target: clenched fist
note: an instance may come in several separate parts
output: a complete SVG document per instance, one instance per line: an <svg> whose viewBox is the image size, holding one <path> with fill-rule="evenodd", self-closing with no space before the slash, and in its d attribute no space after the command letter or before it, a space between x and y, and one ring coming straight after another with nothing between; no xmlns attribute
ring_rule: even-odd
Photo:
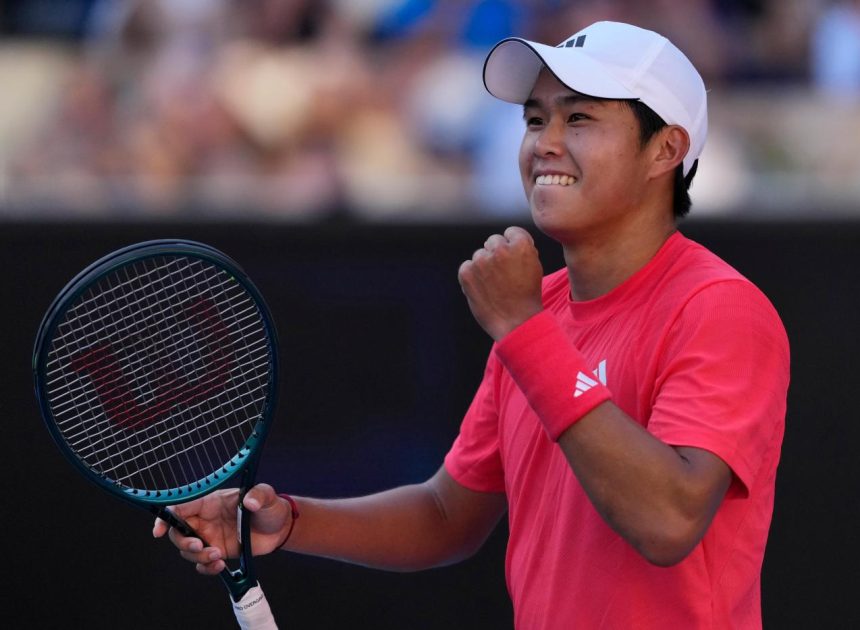
<svg viewBox="0 0 860 630"><path fill-rule="evenodd" d="M533 239L523 228L509 226L502 235L494 234L487 239L483 248L476 251L470 260L464 262L459 269L458 278L473 315L480 325L497 342L519 325L542 310L541 287L543 271Z"/></svg>

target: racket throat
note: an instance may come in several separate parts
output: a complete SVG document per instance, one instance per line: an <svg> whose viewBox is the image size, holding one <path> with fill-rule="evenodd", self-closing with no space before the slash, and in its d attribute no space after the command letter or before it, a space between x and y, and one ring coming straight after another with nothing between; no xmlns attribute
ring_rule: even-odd
<svg viewBox="0 0 860 630"><path fill-rule="evenodd" d="M251 534L250 527L251 515L246 513L246 509L244 505L244 496L247 491L243 489L240 495L237 507L237 534L239 549L239 568L234 570L225 569L221 576L230 592L234 602L238 602L249 590L257 585L256 573L252 561L253 552L251 546ZM253 471L245 470L243 482ZM249 466L254 468L254 462ZM244 483L242 488L248 487Z"/></svg>
<svg viewBox="0 0 860 630"><path fill-rule="evenodd" d="M242 539L250 540L250 517L243 514L245 510L240 501L237 511L237 529L240 551L238 560L239 568L232 569L228 566L218 575L228 590L233 601L238 602L245 596L248 591L258 585L253 565L250 561L251 552L250 545L242 545ZM200 539L204 547L212 546L183 520L166 507L160 506L150 506L150 512L187 537L194 537Z"/></svg>

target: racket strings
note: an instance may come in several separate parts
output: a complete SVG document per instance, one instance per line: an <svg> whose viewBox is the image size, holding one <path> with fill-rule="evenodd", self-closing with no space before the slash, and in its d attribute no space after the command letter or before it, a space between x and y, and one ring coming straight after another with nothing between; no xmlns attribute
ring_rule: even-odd
<svg viewBox="0 0 860 630"><path fill-rule="evenodd" d="M121 457L123 465L128 465L141 458L151 455L164 444L170 441L173 434L177 440L198 434L205 430L211 430L237 412L254 405L258 405L265 401L265 395L251 401L240 407L227 404L221 407L228 407L229 411L217 415L211 408L211 401L207 399L203 403L187 408L192 415L173 424L163 421L155 424L151 429L163 429L158 433L145 435L153 445L148 449L139 443L129 444L123 449L117 451L118 443L108 443L97 449L92 449L87 453L87 457L92 466L100 469L107 473L116 469L107 468L107 463L114 457ZM89 436L84 436L87 441L69 442L71 447L84 446L92 442ZM226 447L233 453L239 452L240 446L234 439L232 448ZM204 417L209 419L204 422L190 422ZM140 437L143 432L135 432L134 435ZM235 428L231 425L226 428L231 431ZM217 468L210 465L209 470ZM101 456L101 459L92 459Z"/></svg>
<svg viewBox="0 0 860 630"><path fill-rule="evenodd" d="M88 427L76 434L69 434L69 445L83 455L91 466L119 481L126 481L132 474L119 475L117 470L136 464L139 460L153 457L166 443L200 435L204 430L208 431L205 439L209 440L227 435L232 438L232 447L225 444L224 451L238 452L240 447L236 439L233 425L213 434L211 429L240 410L250 414L260 409L265 400L264 394L239 407L227 404L222 406L231 408L229 412L218 415L213 414L211 399L207 399L199 405L189 407L188 411L195 414L185 418L169 417L152 425L151 430L170 425L159 433L145 435L149 447L139 441L126 443L125 448L121 448L119 441L110 441L114 436L113 426L105 420L97 420L91 424L98 426L96 434ZM155 464L168 463L175 457L195 447L195 442L172 455L162 455ZM239 374L233 374L234 378L252 376L253 371L266 367L266 362L262 362ZM199 462L202 467L211 471L221 467L208 459L208 451L203 451L207 456L207 464ZM112 467L109 462L118 457L120 464ZM140 471L151 468L151 464L139 466ZM232 388L227 393L236 395L238 388ZM144 434L136 431L133 435L139 438ZM205 422L199 422L202 417L212 418ZM241 397L237 395L226 400L232 401ZM194 452L199 458L202 448ZM181 476L174 473L173 478Z"/></svg>
<svg viewBox="0 0 860 630"><path fill-rule="evenodd" d="M216 427L211 424L206 424L206 430L210 440L219 439L223 447L227 450L233 449L234 451L240 447L236 440L236 436L234 432L225 433L213 432ZM244 322L248 308L246 307L241 310L242 318L236 312L234 301L225 301L222 316L236 322ZM241 398L245 392L237 392L239 398L229 397L222 404L221 410L231 414L236 414L239 410L235 408L234 401ZM201 404L207 407L206 412L211 415L216 415L219 410L211 399L204 399ZM246 354L250 356L259 356L256 347L253 353L248 353L247 339L249 335L241 334L236 338L240 343L244 343ZM219 286L213 286L214 278L210 277L207 282L210 292L214 293L219 290ZM253 375L249 372L236 382L251 383ZM257 405L258 401L252 399L252 404ZM232 444L227 442L228 435ZM255 343L261 341L258 337ZM208 457L208 452L203 453Z"/></svg>
<svg viewBox="0 0 860 630"><path fill-rule="evenodd" d="M76 386L67 386L62 403L58 397L54 408L57 412L62 412L80 402L81 397L94 396L94 386L103 401L110 400L117 395L121 388L120 382L109 373L96 377L91 376L90 383L82 381ZM146 390L152 390L151 383L144 378L152 367L152 360L141 350L137 350L137 343L133 343L132 349L136 354L131 354L133 358L125 362L124 374L128 378L138 382L145 398ZM177 366L180 357L186 354L197 342L194 338L183 339L181 336L177 338L169 337L167 347L161 350L161 359ZM221 350L217 349L200 353L191 363L186 363L186 367L190 367L197 371L212 360ZM163 390L162 395L170 400L172 394L179 390L179 385L175 384ZM117 338L115 333L108 336L111 343L123 343L123 338ZM243 333L257 322L255 320L237 331ZM61 421L60 424L76 421L76 417L72 416L67 420ZM209 342L211 335L204 337L204 342ZM260 339L257 344L262 345L265 340ZM205 376L200 378L205 382L207 377ZM160 344L165 345L165 337ZM93 401L87 400L88 405Z"/></svg>
<svg viewBox="0 0 860 630"><path fill-rule="evenodd" d="M186 440L182 439L189 435L189 431L180 431L178 435L179 441L182 448L179 449L180 452L185 452L188 450L188 446L186 446ZM180 458L179 461L180 467L182 467L182 461ZM127 454L123 451L122 455L124 456ZM173 472L174 476L179 473ZM222 431L219 435L223 435ZM184 475L188 473L183 472Z"/></svg>
<svg viewBox="0 0 860 630"><path fill-rule="evenodd" d="M67 332L55 336L55 344L71 343L89 345L96 342L105 341L104 331L106 327L112 328L111 341L128 343L128 337L134 333L133 343L143 348L149 344L164 343L158 328L145 326L146 322L141 322L137 316L144 306L144 300L149 300L154 298L144 296L131 303L120 305L121 299L117 297L114 303L107 294L94 296L102 301L97 304L91 295L86 302L99 308L101 304L114 309L114 313L102 314L97 317L88 317L86 312L66 319L61 328L66 328ZM195 300L201 299L207 294L202 290L188 292L183 302L165 301L165 305L159 310L148 307L147 316L154 322L162 322L166 318L173 316L177 307L186 307ZM49 369L62 359L55 356L46 363ZM152 283L137 289L142 292L152 288ZM133 285L127 279L124 284L127 289ZM159 292L177 288L172 286ZM121 321L124 327L117 326ZM142 332L140 324L145 325Z"/></svg>
<svg viewBox="0 0 860 630"><path fill-rule="evenodd" d="M141 469L136 466L133 458L123 456L130 449L139 452L144 449L144 444L151 444L150 440L141 440L140 433L122 433L122 439L116 443L108 442L111 453L110 461L120 463L112 469L96 463L90 465L110 478L119 476L114 474L118 468L122 470L121 478L127 480L133 476L138 482L130 485L138 485L146 481L152 483L152 487L170 486L171 480L178 478L172 463L161 454L158 459L164 461L163 466ZM134 278L127 265L121 270L124 285L135 290L146 298L148 317L161 317L163 313L153 313L150 304L150 292L155 290L151 281L153 272L148 270ZM141 323L141 311L131 308L129 312L129 321ZM105 385L90 375L91 384L96 392ZM114 324L110 339L114 339L121 334L120 328ZM149 383L139 383L139 377L135 377L132 382L144 386L140 388L148 393ZM136 272L140 272L147 269L147 261L142 261ZM99 394L100 402L104 408L104 399L110 396L106 391L104 395ZM112 299L109 292L103 299L107 301ZM127 308L130 300L126 299L124 308ZM100 438L100 444L105 444L104 438ZM91 461L92 455L88 453L87 457ZM106 412L104 420L108 420ZM117 482L122 483L118 478Z"/></svg>
<svg viewBox="0 0 860 630"><path fill-rule="evenodd" d="M154 288L158 283L158 278L150 278L149 282L143 283L137 282L137 278L132 279L127 276L126 280L101 292L95 286L87 292L87 297L67 310L67 316L64 322L68 332L55 336L55 343L62 343L72 336L75 342L83 342L88 338L97 339L101 338L103 325L116 327L119 322L126 322L130 325L123 329L116 329L117 334L127 333L135 321L132 316L140 310L145 301L151 300L154 292L165 294L177 288L179 281L168 286L161 283L161 288ZM172 301L164 300L164 309L148 313L154 320L162 317L177 304ZM128 289L136 284L137 295L130 299ZM202 280L206 270L201 268L193 275ZM49 368L58 361L58 356L48 359L47 365ZM195 261L192 265L201 266L200 261ZM189 300L194 296L188 295Z"/></svg>
<svg viewBox="0 0 860 630"><path fill-rule="evenodd" d="M73 450L90 469L127 487L142 490L171 489L198 483L224 466L242 450L266 404L270 389L269 372L272 351L267 331L254 298L225 271L200 259L177 256L163 256L130 263L110 273L79 297L57 329L48 358L49 399L60 432Z"/></svg>
<svg viewBox="0 0 860 630"><path fill-rule="evenodd" d="M68 387L65 392L67 398L62 402L58 402L55 409L61 411L78 403L81 398L94 395L93 385L101 392L102 397L116 395L120 389L120 385L110 380L109 375L104 375L91 379L91 384L82 382L75 386ZM148 370L152 367L149 360L143 353L136 357L126 361L124 373L131 379L139 379L145 388L148 384L144 379ZM191 339L183 340L180 337L162 357L166 361L176 362L197 344L197 340ZM208 364L219 351L212 350L207 352L199 352L197 358L187 364L196 370ZM238 333L244 333L258 324L256 311L252 311L244 320L231 321L225 319L225 323L241 324L244 326L238 329ZM256 342L260 348L266 343L266 339L260 339ZM111 335L110 340L118 336ZM203 340L211 339L210 335Z"/></svg>

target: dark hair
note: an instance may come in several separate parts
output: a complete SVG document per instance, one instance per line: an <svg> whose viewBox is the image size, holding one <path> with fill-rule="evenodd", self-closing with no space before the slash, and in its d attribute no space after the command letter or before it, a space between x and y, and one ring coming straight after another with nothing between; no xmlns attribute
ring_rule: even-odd
<svg viewBox="0 0 860 630"><path fill-rule="evenodd" d="M679 164L675 171L673 202L673 213L676 218L680 218L689 213L691 202L689 190L692 180L697 170L698 161L695 161L686 177L683 173L683 164ZM666 122L649 107L640 101L636 100L625 101L633 112L638 121L640 129L640 142L643 148L656 132L666 126Z"/></svg>

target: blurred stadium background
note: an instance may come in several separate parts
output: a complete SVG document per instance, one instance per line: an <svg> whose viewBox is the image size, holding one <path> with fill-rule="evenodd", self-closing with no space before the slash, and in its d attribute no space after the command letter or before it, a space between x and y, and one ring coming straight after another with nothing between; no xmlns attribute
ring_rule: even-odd
<svg viewBox="0 0 860 630"><path fill-rule="evenodd" d="M597 19L622 19L661 31L682 48L702 72L709 89L711 132L692 193L697 215L823 216L856 213L860 187L860 2L820 0L579 0L42 0L5 0L0 11L0 214L18 218L218 217L233 216L310 221L342 216L375 221L491 219L524 215L525 206L516 171L515 150L520 134L519 111L484 94L480 79L483 57L494 42L514 34L553 43Z"/></svg>
<svg viewBox="0 0 860 630"><path fill-rule="evenodd" d="M282 337L284 408L266 450L260 477L295 495L343 496L423 480L439 466L479 380L489 343L468 314L455 278L456 268L493 229L530 222L515 163L522 113L485 95L480 79L483 57L495 41L514 34L552 43L598 19L620 19L658 30L677 43L700 69L709 88L710 134L691 193L695 205L681 229L720 254L763 288L781 312L791 339L793 358L788 424L762 588L765 628L860 628L852 586L857 581L860 469L855 463L860 434L856 420L860 243L860 0L317 0L5 0L0 3L0 268L5 269L0 337L4 390L0 442L8 446L0 477L9 507L2 534L10 553L2 579L8 628L233 628L221 585L199 578L163 541L150 541L146 516L102 496L71 471L40 425L29 370L32 337L50 300L77 270L115 248L148 238L183 237L211 243L239 261L270 301ZM403 576L284 554L259 562L266 590L283 628L511 628L503 570L504 524L479 555L454 568ZM536 234L547 270L564 264L554 245Z"/></svg>

